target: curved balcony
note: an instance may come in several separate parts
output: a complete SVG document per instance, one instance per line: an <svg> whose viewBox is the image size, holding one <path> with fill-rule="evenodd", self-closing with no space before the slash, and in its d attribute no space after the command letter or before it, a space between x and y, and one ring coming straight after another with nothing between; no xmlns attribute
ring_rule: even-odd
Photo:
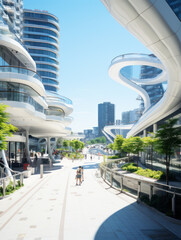
<svg viewBox="0 0 181 240"><path fill-rule="evenodd" d="M42 80L39 74L29 69L21 67L13 66L0 66L0 72L9 72L23 74L34 77L35 78L41 82L42 82Z"/></svg>
<svg viewBox="0 0 181 240"><path fill-rule="evenodd" d="M71 100L54 92L53 92L47 91L49 92L45 92L47 93L46 100L48 104L48 106L56 107L60 108L65 112L65 116L70 115L68 114L72 113L73 109L73 104Z"/></svg>
<svg viewBox="0 0 181 240"><path fill-rule="evenodd" d="M20 92L6 91L0 91L0 101L11 101L18 102L27 103L34 107L35 110L39 112L44 113L44 108L30 96L25 93Z"/></svg>
<svg viewBox="0 0 181 240"><path fill-rule="evenodd" d="M45 96L45 91L44 86L43 86L41 77L35 72L29 69L21 67L13 66L0 66L0 80L2 81L6 81L19 83L27 85L37 92L39 95L44 96Z"/></svg>

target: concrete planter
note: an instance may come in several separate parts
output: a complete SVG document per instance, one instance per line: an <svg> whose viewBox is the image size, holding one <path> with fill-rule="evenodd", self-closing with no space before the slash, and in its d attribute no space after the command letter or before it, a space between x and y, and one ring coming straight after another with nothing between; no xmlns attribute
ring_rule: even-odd
<svg viewBox="0 0 181 240"><path fill-rule="evenodd" d="M35 174L35 168L33 167L27 167L27 169L29 172L30 170L32 175Z"/></svg>
<svg viewBox="0 0 181 240"><path fill-rule="evenodd" d="M24 178L27 178L31 176L31 170L27 170L23 172Z"/></svg>

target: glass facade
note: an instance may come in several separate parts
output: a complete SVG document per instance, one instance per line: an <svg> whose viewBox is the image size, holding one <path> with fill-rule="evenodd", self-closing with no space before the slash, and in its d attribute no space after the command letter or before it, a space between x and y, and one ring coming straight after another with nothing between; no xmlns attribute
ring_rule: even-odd
<svg viewBox="0 0 181 240"><path fill-rule="evenodd" d="M51 23L47 22L40 21L28 20L24 20L24 24L36 25L40 25L49 27L57 30L58 32L58 27Z"/></svg>
<svg viewBox="0 0 181 240"><path fill-rule="evenodd" d="M50 51L38 49L29 49L30 56L32 54L37 54L37 56L42 55L46 55L57 59L57 55L54 53Z"/></svg>
<svg viewBox="0 0 181 240"><path fill-rule="evenodd" d="M44 29L35 27L24 27L24 32L31 32L40 33L44 33L44 34L56 37L58 37L58 33L57 35L54 31L48 29Z"/></svg>
<svg viewBox="0 0 181 240"><path fill-rule="evenodd" d="M23 34L23 37L26 38L39 39L52 42L52 43L56 43L57 45L57 41L53 38L46 36L40 36L42 35L38 36L33 34Z"/></svg>
<svg viewBox="0 0 181 240"><path fill-rule="evenodd" d="M42 57L32 56L32 57L36 62L40 62L38 61L43 62L48 62L52 63L57 64L57 63L58 62L53 59L46 57Z"/></svg>
<svg viewBox="0 0 181 240"><path fill-rule="evenodd" d="M171 8L174 12L180 21L181 21L181 1L179 0L166 0L166 1Z"/></svg>
<svg viewBox="0 0 181 240"><path fill-rule="evenodd" d="M33 89L26 85L18 83L6 82L0 82L0 101L14 101L27 103L31 105L35 108L36 111L44 113L44 109L40 104L35 101L33 97L38 96L39 96Z"/></svg>
<svg viewBox="0 0 181 240"><path fill-rule="evenodd" d="M115 105L110 103L111 102L105 102L101 104L98 104L98 122L99 136L103 136L103 135L102 131L104 127L110 125L114 125L115 121Z"/></svg>
<svg viewBox="0 0 181 240"><path fill-rule="evenodd" d="M27 17L35 19L51 20L52 20L58 23L58 19L55 17L51 15L47 15L45 12L45 14L41 14L33 12L24 12L24 16Z"/></svg>
<svg viewBox="0 0 181 240"><path fill-rule="evenodd" d="M47 85L43 86L46 88L44 89L48 91L52 91L56 92L57 90L57 88L52 86Z"/></svg>
<svg viewBox="0 0 181 240"><path fill-rule="evenodd" d="M52 49L57 50L57 47L53 45L47 43L37 42L26 41L24 42L27 47L30 46L34 46L39 47L48 48Z"/></svg>
<svg viewBox="0 0 181 240"><path fill-rule="evenodd" d="M57 92L59 88L58 80L58 64L59 64L58 60L59 43L58 39L59 35L58 33L59 29L58 22L57 18L48 13L41 11L24 10L24 42L28 49L30 54L36 62L37 67L37 71L43 79L43 83L46 90L50 91ZM53 28L51 30L46 28Z"/></svg>

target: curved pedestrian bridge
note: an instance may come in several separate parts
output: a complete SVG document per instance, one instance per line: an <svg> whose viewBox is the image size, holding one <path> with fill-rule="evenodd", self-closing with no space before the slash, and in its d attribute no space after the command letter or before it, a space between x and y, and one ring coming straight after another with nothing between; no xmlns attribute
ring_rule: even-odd
<svg viewBox="0 0 181 240"><path fill-rule="evenodd" d="M38 175L33 175L24 181L25 186L11 195L0 201L0 239L5 240L100 240L176 240L181 239L181 225L170 221L165 217L141 204L138 204L135 199L110 188L96 173L100 161L96 156L91 160L89 154L87 160L73 161L65 159L60 163L54 164L54 166L46 171L43 178ZM76 186L75 176L78 165L84 166L84 181L81 186Z"/></svg>

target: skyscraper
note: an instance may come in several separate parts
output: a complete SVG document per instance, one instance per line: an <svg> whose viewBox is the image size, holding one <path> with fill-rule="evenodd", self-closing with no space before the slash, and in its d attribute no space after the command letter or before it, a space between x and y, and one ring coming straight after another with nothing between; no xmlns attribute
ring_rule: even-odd
<svg viewBox="0 0 181 240"><path fill-rule="evenodd" d="M114 125L115 121L115 105L109 102L106 102L98 104L98 126L99 136L102 136L103 135L102 131L104 127L105 126L110 125Z"/></svg>
<svg viewBox="0 0 181 240"><path fill-rule="evenodd" d="M49 91L57 92L59 88L58 74L59 66L58 58L59 44L59 22L56 16L45 11L35 10L24 10L24 19L23 36L24 44L28 49L30 54L36 63L37 69L38 74L41 76L45 89Z"/></svg>

